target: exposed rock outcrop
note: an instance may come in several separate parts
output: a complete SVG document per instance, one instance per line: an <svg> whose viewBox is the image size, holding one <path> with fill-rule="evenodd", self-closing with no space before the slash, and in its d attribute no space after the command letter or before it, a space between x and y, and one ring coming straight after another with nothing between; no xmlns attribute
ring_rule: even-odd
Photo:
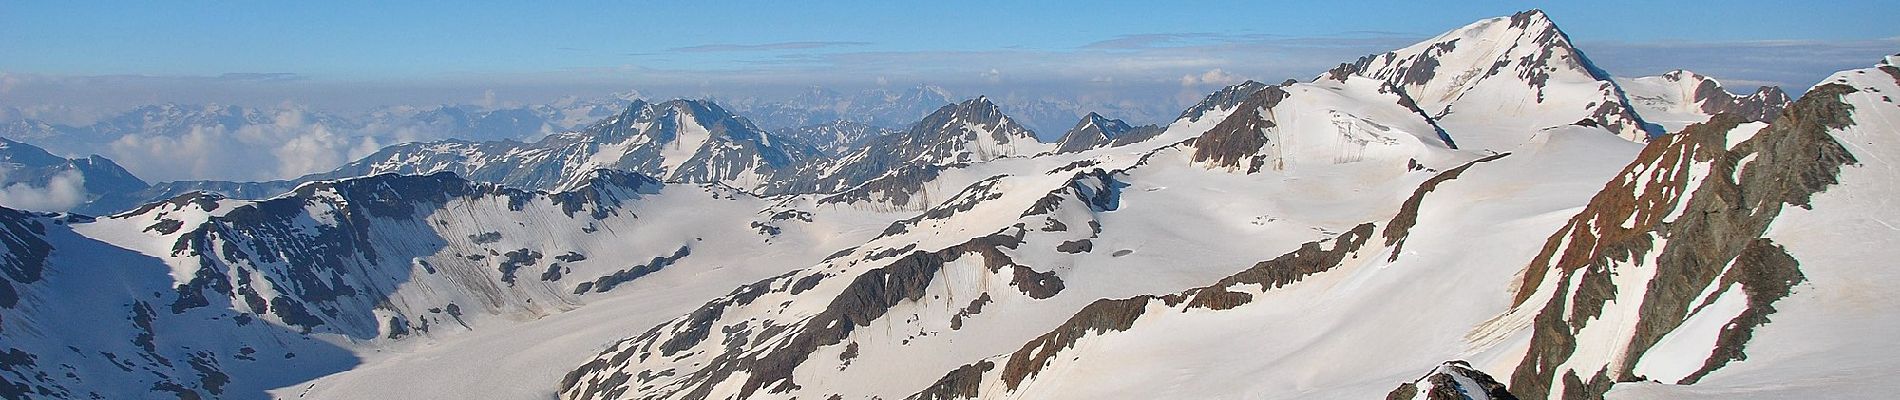
<svg viewBox="0 0 1900 400"><path fill-rule="evenodd" d="M1740 357L1750 328L1765 322L1773 303L1801 279L1798 265L1761 236L1785 206L1807 207L1810 196L1834 184L1841 167L1857 162L1828 132L1853 124L1851 108L1841 97L1856 90L1844 85L1828 84L1815 87L1774 123L1756 133L1734 132L1746 119L1724 114L1653 143L1561 230L1550 237L1543 250L1527 267L1515 300L1521 307L1537 310L1530 350L1513 375L1511 389L1526 397L1599 398L1613 383L1641 379L1667 379L1693 383L1698 376ZM1642 376L1635 368L1648 350L1723 291L1702 298L1704 291L1740 283L1748 294L1748 307L1722 334L1723 341L1702 370L1683 377ZM1594 335L1592 346L1608 346L1614 354L1578 354L1579 338L1592 331L1620 329L1634 333L1625 337ZM1598 318L1611 312L1622 316L1611 321ZM1736 134L1748 138L1729 147Z"/></svg>
<svg viewBox="0 0 1900 400"><path fill-rule="evenodd" d="M1443 363L1418 380L1402 384L1386 396L1386 400L1518 400L1505 386L1487 374L1472 367L1468 362L1457 360Z"/></svg>

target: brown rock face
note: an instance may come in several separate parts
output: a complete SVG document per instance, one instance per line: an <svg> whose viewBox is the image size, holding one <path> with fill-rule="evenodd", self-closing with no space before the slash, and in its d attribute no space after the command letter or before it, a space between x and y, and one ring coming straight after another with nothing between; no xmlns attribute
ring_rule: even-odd
<svg viewBox="0 0 1900 400"><path fill-rule="evenodd" d="M1760 237L1786 204L1807 208L1810 196L1835 183L1840 167L1857 162L1827 131L1851 125L1851 108L1839 98L1855 89L1839 85L1822 85L1787 110L1780 119L1731 150L1726 147L1727 134L1746 118L1725 114L1651 143L1628 168L1587 204L1586 209L1547 241L1543 251L1527 268L1515 302L1523 305L1541 286L1557 288L1576 287L1574 292L1553 295L1535 318L1531 348L1513 375L1511 388L1528 397L1599 398L1616 382L1641 378L1632 372L1643 354L1682 323L1699 294L1712 285L1742 284L1750 292L1750 308L1722 333L1722 342L1705 367L1686 382L1743 355L1740 350L1753 327L1765 322L1773 301L1778 300L1801 274L1793 261ZM1576 338L1612 299L1622 303L1640 301L1633 337L1618 362L1596 371L1557 370L1576 352ZM1653 257L1655 276L1641 289L1616 287L1609 276ZM1690 175L1695 164L1707 165L1706 177L1697 182ZM1542 282L1548 274L1559 280L1554 285ZM1629 298L1625 291L1642 293L1642 298ZM1722 269L1732 261L1736 264L1725 274Z"/></svg>
<svg viewBox="0 0 1900 400"><path fill-rule="evenodd" d="M1262 131L1275 126L1269 111L1290 95L1279 86L1269 86L1252 94L1226 119L1196 139L1193 144L1195 151L1191 159L1198 163L1206 163L1209 167L1242 168L1241 162L1255 155L1268 143ZM1257 158L1255 163L1246 166L1248 173L1258 172L1261 166Z"/></svg>

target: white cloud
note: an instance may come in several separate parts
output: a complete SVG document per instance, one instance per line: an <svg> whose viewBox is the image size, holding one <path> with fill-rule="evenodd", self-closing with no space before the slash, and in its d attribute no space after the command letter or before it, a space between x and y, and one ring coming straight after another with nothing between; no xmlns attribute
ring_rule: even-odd
<svg viewBox="0 0 1900 400"><path fill-rule="evenodd" d="M1227 72L1220 68L1215 68L1199 74L1191 74L1183 75L1180 80L1182 86L1188 87L1199 86L1222 86L1240 82L1243 78Z"/></svg>
<svg viewBox="0 0 1900 400"><path fill-rule="evenodd" d="M474 103L475 104L487 108L493 108L499 104L495 90L490 89L484 91L481 98Z"/></svg>
<svg viewBox="0 0 1900 400"><path fill-rule="evenodd" d="M20 83L20 79L18 76L8 73L0 72L0 95L5 95L12 91L12 89Z"/></svg>
<svg viewBox="0 0 1900 400"><path fill-rule="evenodd" d="M990 68L990 69L979 74L985 82L992 83L1002 82L1001 73L997 68Z"/></svg>
<svg viewBox="0 0 1900 400"><path fill-rule="evenodd" d="M196 126L183 135L135 134L121 137L110 143L105 151L107 156L150 181L211 179L224 180L267 180L292 178L306 174L330 170L346 162L370 154L384 142L361 131L356 135L346 134L322 123L309 120L302 111L293 108L276 110L271 123L246 125L231 129L215 126ZM402 128L386 132L402 140L431 138L413 128Z"/></svg>
<svg viewBox="0 0 1900 400"><path fill-rule="evenodd" d="M294 137L270 151L279 161L276 176L291 177L332 169L351 160L367 155L380 147L374 137L353 138L335 134L318 125L313 131Z"/></svg>
<svg viewBox="0 0 1900 400"><path fill-rule="evenodd" d="M86 193L84 186L84 177L78 171L68 170L51 177L46 186L36 186L25 183L16 183L0 188L0 206L27 210L64 212L85 201Z"/></svg>

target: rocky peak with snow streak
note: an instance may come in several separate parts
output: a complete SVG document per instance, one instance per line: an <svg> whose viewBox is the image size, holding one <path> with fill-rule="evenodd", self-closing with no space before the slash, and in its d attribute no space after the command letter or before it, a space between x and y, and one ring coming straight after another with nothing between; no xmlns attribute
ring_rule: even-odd
<svg viewBox="0 0 1900 400"><path fill-rule="evenodd" d="M1427 400L1450 399L1488 400L1517 400L1517 397L1508 391L1506 386L1488 374L1474 368L1466 361L1449 361L1435 368L1428 374L1413 382L1403 384L1387 395L1386 400Z"/></svg>
<svg viewBox="0 0 1900 400"><path fill-rule="evenodd" d="M1251 80L1247 80L1241 83L1228 86L1208 95L1201 101L1183 111L1183 112L1176 120L1197 121L1208 113L1213 111L1234 108L1255 92L1265 89L1268 85Z"/></svg>
<svg viewBox="0 0 1900 400"><path fill-rule="evenodd" d="M1001 109L986 97L980 96L954 105L944 107L921 120L900 136L902 142L918 145L907 151L917 153L914 160L933 163L946 162L980 162L1013 155L1032 154L1042 145L1033 133L1003 113Z"/></svg>
<svg viewBox="0 0 1900 400"><path fill-rule="evenodd" d="M1108 118L1094 112L1089 112L1058 140L1055 151L1061 153L1081 151L1094 148L1110 146L1144 140L1160 133L1160 127L1152 125L1132 126L1121 120Z"/></svg>
<svg viewBox="0 0 1900 400"><path fill-rule="evenodd" d="M1006 157L1035 155L1051 149L1052 145L1040 142L1032 131L1017 123L988 98L981 96L955 104L944 106L902 131L875 138L860 149L840 156L833 162L809 165L801 174L802 180L778 183L773 192L837 192L865 183L905 166L958 164L984 162Z"/></svg>

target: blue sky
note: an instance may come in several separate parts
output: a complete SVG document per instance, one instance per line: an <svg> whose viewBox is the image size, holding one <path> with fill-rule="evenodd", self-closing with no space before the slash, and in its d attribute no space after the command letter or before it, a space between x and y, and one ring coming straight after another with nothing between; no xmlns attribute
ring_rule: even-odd
<svg viewBox="0 0 1900 400"><path fill-rule="evenodd" d="M1496 1L1418 2L1203 1L991 2L419 2L20 2L0 0L0 104L38 101L83 101L78 97L113 92L130 93L125 101L244 102L293 101L346 103L351 94L382 93L388 101L451 102L498 91L526 98L572 92L601 93L632 88L689 95L811 85L866 86L931 82L986 91L1003 87L1060 91L1091 82L1156 90L1189 74L1213 73L1266 80L1308 76L1358 55L1387 50L1487 17L1540 6L1598 63L1620 75L1642 75L1683 66L1735 82L1805 86L1834 70L1866 65L1900 48L1891 18L1900 14L1900 1L1833 1L1815 4L1775 1L1674 2L1600 1L1542 5Z"/></svg>

